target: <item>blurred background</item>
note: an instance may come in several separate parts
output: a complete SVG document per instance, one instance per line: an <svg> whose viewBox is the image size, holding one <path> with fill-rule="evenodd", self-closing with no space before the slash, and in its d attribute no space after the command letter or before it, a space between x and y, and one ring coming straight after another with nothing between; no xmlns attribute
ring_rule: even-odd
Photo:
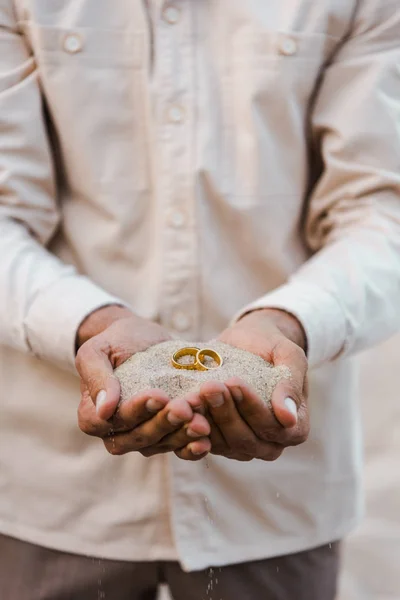
<svg viewBox="0 0 400 600"><path fill-rule="evenodd" d="M383 345L361 356L360 399L364 425L366 513L363 523L347 542L345 549L341 585L339 600L400 600L400 359L400 335Z"/></svg>
<svg viewBox="0 0 400 600"><path fill-rule="evenodd" d="M388 342L360 356L360 400L364 426L365 468L366 514L361 526L347 541L344 549L342 574L338 600L400 600L400 359L400 335ZM169 600L169 596L165 589L160 592L160 600Z"/></svg>

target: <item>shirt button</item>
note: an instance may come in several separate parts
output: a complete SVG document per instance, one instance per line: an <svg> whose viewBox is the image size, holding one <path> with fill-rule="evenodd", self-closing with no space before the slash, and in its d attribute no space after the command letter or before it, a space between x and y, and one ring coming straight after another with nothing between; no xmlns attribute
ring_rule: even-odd
<svg viewBox="0 0 400 600"><path fill-rule="evenodd" d="M163 13L163 17L166 22L170 24L177 24L180 18L180 11L178 7L171 5L169 5L164 8Z"/></svg>
<svg viewBox="0 0 400 600"><path fill-rule="evenodd" d="M188 315L182 312L176 312L172 319L172 324L173 328L177 331L183 332L188 330L190 326L190 319Z"/></svg>
<svg viewBox="0 0 400 600"><path fill-rule="evenodd" d="M184 119L184 110L181 106L175 105L169 107L168 112L168 117L170 122L177 124L181 123Z"/></svg>
<svg viewBox="0 0 400 600"><path fill-rule="evenodd" d="M297 44L295 40L290 38L286 38L281 41L280 46L280 51L283 55L290 56L296 54L297 50Z"/></svg>
<svg viewBox="0 0 400 600"><path fill-rule="evenodd" d="M185 223L185 216L183 212L178 210L171 212L169 219L170 224L175 228L182 228Z"/></svg>
<svg viewBox="0 0 400 600"><path fill-rule="evenodd" d="M82 50L83 44L81 37L77 34L68 34L64 39L63 46L64 50L69 53L76 53Z"/></svg>

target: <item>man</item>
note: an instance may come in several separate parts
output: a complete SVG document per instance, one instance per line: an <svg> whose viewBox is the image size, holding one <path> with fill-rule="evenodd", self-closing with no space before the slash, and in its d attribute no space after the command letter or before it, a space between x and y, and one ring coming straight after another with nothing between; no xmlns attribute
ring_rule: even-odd
<svg viewBox="0 0 400 600"><path fill-rule="evenodd" d="M10 600L154 599L159 581L166 580L175 600L225 599L332 600L335 595L339 542L359 520L361 458L354 369L349 356L380 341L399 328L398 294L400 285L400 76L400 10L396 3L367 0L294 1L184 0L54 1L0 0L0 99L1 239L0 288L1 352L0 597ZM290 368L293 376L275 389L271 410L240 380L208 385L189 397L167 398L158 390L146 390L117 409L120 391L112 369L137 352L172 337L203 342L215 337ZM74 362L81 378L80 426L84 432L102 438L106 447L78 431L75 412L80 388Z"/></svg>

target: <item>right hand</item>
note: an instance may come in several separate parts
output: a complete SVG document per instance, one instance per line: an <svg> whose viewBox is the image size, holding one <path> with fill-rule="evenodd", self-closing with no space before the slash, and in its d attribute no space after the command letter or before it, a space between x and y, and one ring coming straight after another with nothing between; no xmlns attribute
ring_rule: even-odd
<svg viewBox="0 0 400 600"><path fill-rule="evenodd" d="M166 329L157 324L136 316L127 309L116 306L109 306L96 311L85 320L78 331L77 340L79 348L76 358L76 366L81 379L81 400L78 411L79 426L83 432L101 438L109 452L113 454L123 454L137 450L147 457L156 453L183 450L188 460L198 460L210 450L208 435L210 430L207 420L200 414L184 399L170 399L160 390L147 390L120 404L120 384L114 373L114 369L136 353L144 351L151 346L170 340L171 336Z"/></svg>
<svg viewBox="0 0 400 600"><path fill-rule="evenodd" d="M127 309L119 306L107 306L96 311L87 317L78 330L77 341L79 348L76 358L76 367L81 379L83 390L87 390L96 407L97 416L104 420L111 419L118 405L120 397L120 385L118 380L114 375L114 369L120 365L133 355L146 350L152 346L171 339L169 332L162 326L137 316Z"/></svg>

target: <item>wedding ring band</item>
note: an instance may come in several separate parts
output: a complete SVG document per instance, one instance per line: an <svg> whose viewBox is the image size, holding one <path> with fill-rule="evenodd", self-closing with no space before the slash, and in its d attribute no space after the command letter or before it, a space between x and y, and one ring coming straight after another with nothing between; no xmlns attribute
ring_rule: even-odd
<svg viewBox="0 0 400 600"><path fill-rule="evenodd" d="M173 367L177 369L194 370L198 370L197 361L197 355L200 349L196 347L184 347L179 350L173 354L171 361ZM185 356L194 356L194 361L186 364L179 363L179 359Z"/></svg>
<svg viewBox="0 0 400 600"><path fill-rule="evenodd" d="M201 371L205 371L212 370L218 368L223 365L223 360L219 353L211 349L206 348L204 349L198 350L196 357L196 368ZM210 367L203 363L205 357L208 357L214 360L217 364L216 366Z"/></svg>

